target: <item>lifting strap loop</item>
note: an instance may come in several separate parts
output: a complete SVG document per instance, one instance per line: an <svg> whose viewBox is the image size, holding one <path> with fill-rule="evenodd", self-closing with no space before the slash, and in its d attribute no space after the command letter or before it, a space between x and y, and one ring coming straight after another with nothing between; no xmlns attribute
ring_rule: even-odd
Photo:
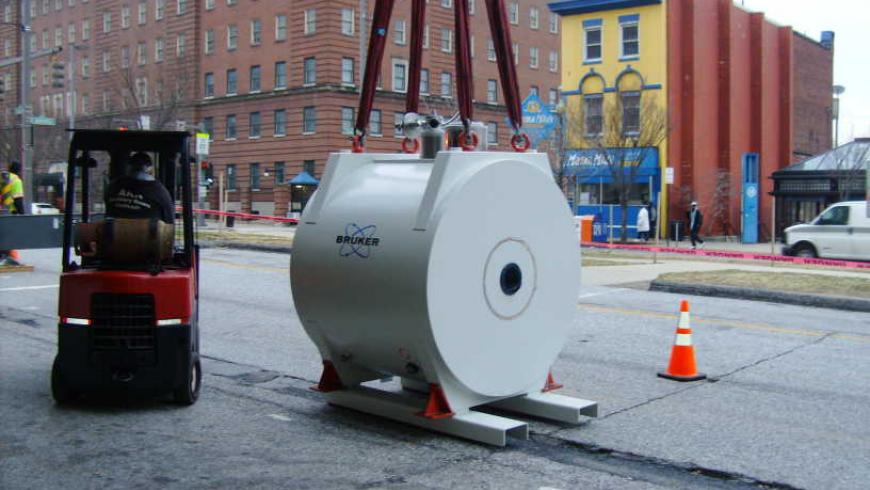
<svg viewBox="0 0 870 490"><path fill-rule="evenodd" d="M410 59L407 90L406 95L406 113L419 113L419 103L422 63L423 37L425 26L426 0L413 0L412 7L412 13L410 45L410 51L409 55Z"/></svg>
<svg viewBox="0 0 870 490"><path fill-rule="evenodd" d="M455 22L454 26L456 38L456 74L457 98L460 116L466 133L470 132L470 124L473 119L473 81L469 27L469 15L468 0L454 0L454 14Z"/></svg>
<svg viewBox="0 0 870 490"><path fill-rule="evenodd" d="M485 0L494 46L496 53L501 83L505 98L508 114L515 131L518 132L522 125L521 104L519 96L518 80L515 66L508 20L503 0Z"/></svg>
<svg viewBox="0 0 870 490"><path fill-rule="evenodd" d="M359 107L355 127L355 134L360 136L360 143L364 145L364 137L368 126L379 72L384 52L390 19L392 14L394 0L377 0L374 10L362 88Z"/></svg>

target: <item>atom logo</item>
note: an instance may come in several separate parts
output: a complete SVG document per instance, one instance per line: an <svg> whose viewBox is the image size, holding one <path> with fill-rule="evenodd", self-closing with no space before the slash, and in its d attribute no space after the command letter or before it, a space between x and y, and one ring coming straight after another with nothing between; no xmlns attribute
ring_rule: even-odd
<svg viewBox="0 0 870 490"><path fill-rule="evenodd" d="M337 236L336 242L341 245L339 252L341 257L357 256L361 258L368 258L371 252L371 248L379 245L380 238L373 236L377 229L376 225L369 225L361 227L354 223L348 223L345 228L345 234Z"/></svg>

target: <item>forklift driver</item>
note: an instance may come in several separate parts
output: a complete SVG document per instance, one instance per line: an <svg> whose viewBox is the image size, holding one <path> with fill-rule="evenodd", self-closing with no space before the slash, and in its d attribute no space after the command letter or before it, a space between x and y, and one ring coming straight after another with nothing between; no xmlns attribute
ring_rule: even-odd
<svg viewBox="0 0 870 490"><path fill-rule="evenodd" d="M168 224L174 224L174 208L172 199L166 188L153 177L154 168L151 159L146 153L138 152L130 157L127 167L127 174L115 179L110 183L107 193L107 216L114 218L149 219L156 218Z"/></svg>

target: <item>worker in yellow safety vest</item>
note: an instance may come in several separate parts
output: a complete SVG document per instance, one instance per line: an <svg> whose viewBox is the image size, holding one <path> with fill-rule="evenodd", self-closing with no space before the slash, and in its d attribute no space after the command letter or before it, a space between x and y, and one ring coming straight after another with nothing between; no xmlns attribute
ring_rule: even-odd
<svg viewBox="0 0 870 490"><path fill-rule="evenodd" d="M19 176L21 169L19 162L11 162L7 169L0 172L0 209L5 209L11 214L24 214L23 191L23 184ZM0 265L18 265L19 254L16 250L0 251Z"/></svg>

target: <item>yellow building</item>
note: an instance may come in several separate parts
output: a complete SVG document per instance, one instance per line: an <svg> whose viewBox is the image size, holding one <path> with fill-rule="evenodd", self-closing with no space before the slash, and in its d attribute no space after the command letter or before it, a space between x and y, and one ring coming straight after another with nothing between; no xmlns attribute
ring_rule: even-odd
<svg viewBox="0 0 870 490"><path fill-rule="evenodd" d="M574 201L578 212L589 212L589 208L617 204L619 186L614 184L614 167L619 167L632 181L628 199L634 210L629 219L629 224L634 225L633 216L646 199L652 203L667 202L667 186L664 181L667 164L667 22L666 6L662 0L574 0L551 3L549 8L562 17L562 51L563 64L561 86L564 108L566 144L566 174L574 176ZM659 225L667 222L666 207L659 214Z"/></svg>

